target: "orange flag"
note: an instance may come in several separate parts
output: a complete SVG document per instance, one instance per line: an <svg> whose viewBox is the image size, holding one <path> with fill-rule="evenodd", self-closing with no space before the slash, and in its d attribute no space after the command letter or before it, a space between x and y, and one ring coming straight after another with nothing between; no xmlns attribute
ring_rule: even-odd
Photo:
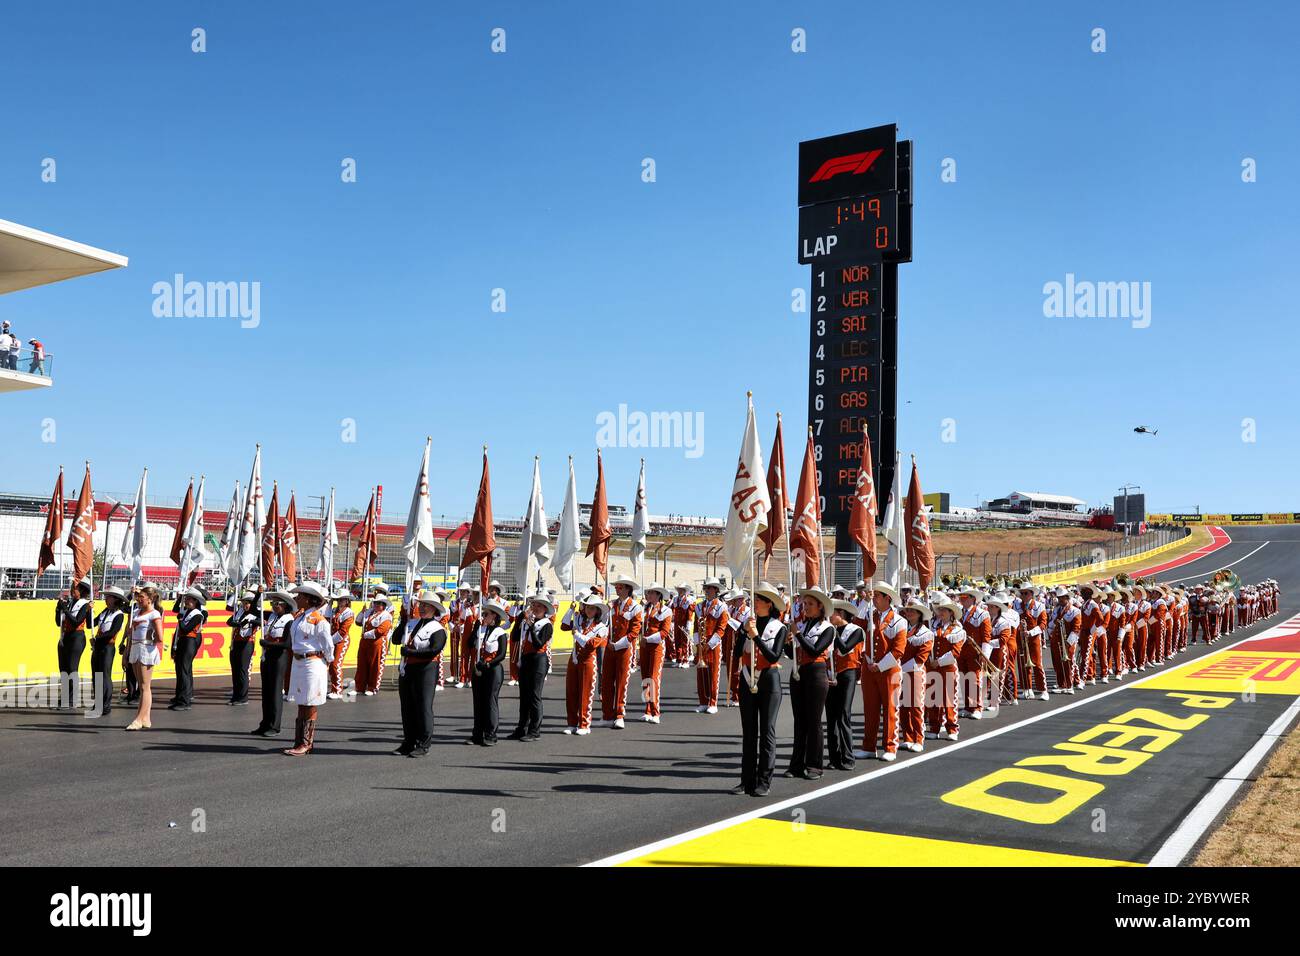
<svg viewBox="0 0 1300 956"><path fill-rule="evenodd" d="M94 556L93 536L96 526L95 504L93 495L89 465L88 463L76 506L75 517L67 542L72 551L73 559L73 568L72 579L74 583L82 580L92 572Z"/></svg>
<svg viewBox="0 0 1300 956"><path fill-rule="evenodd" d="M281 557L284 574L287 580L296 582L297 570L298 530L298 519L294 494L291 490L290 502L286 510L281 538Z"/></svg>
<svg viewBox="0 0 1300 956"><path fill-rule="evenodd" d="M482 576L481 589L486 593L491 574L492 556L496 546L492 508L489 465L486 446L484 446L481 479L475 509L460 565L461 570L475 562L479 562Z"/></svg>
<svg viewBox="0 0 1300 956"><path fill-rule="evenodd" d="M38 558L37 579L48 568L57 563L54 549L63 532L65 507L63 487L63 471L61 466L50 503Z"/></svg>
<svg viewBox="0 0 1300 956"><path fill-rule="evenodd" d="M282 539L280 529L278 502L278 490L273 482L273 490L261 544L261 570L264 584L269 586L270 582L274 580L277 565L282 563Z"/></svg>
<svg viewBox="0 0 1300 956"><path fill-rule="evenodd" d="M597 481L590 516L590 535L586 555L592 557L599 576L607 574L607 562L610 543L612 536L603 469L603 459L598 449L597 470Z"/></svg>
<svg viewBox="0 0 1300 956"><path fill-rule="evenodd" d="M372 496L363 523L362 531L355 551L349 580L356 582L362 581L368 569L373 567L377 559L376 521L375 512L376 505L375 494L372 490Z"/></svg>
<svg viewBox="0 0 1300 956"><path fill-rule="evenodd" d="M778 414L776 431L773 448L769 461L767 480L769 495L771 502L771 516L768 526L758 535L764 546L764 561L770 557L779 541L785 534L789 501L786 493L787 479L785 467L781 418Z"/></svg>
<svg viewBox="0 0 1300 956"><path fill-rule="evenodd" d="M876 524L878 504L873 475L872 451L867 431L864 426L861 462L851 506L848 527L849 534L862 551L863 579L870 582L877 569Z"/></svg>
<svg viewBox="0 0 1300 956"><path fill-rule="evenodd" d="M190 523L195 504L193 479L191 478L175 530L170 552L170 559L179 566L184 548L184 535Z"/></svg>
<svg viewBox="0 0 1300 956"><path fill-rule="evenodd" d="M906 503L905 517L907 528L907 552L908 562L917 572L921 591L925 590L934 578L935 564L930 526L924 506L924 498L921 488L915 458L913 455L911 476Z"/></svg>
<svg viewBox="0 0 1300 956"><path fill-rule="evenodd" d="M792 559L802 562L804 573L804 587L816 587L820 580L821 513L812 433L810 428L794 506L794 521L790 531L790 544Z"/></svg>

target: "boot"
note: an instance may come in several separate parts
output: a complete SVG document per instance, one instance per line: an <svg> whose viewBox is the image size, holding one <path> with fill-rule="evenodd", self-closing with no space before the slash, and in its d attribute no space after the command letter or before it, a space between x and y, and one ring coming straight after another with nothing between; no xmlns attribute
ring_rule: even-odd
<svg viewBox="0 0 1300 956"><path fill-rule="evenodd" d="M306 755L311 748L307 742L306 727L311 722L303 718L295 719L295 743L293 747L282 751L285 755L298 756Z"/></svg>

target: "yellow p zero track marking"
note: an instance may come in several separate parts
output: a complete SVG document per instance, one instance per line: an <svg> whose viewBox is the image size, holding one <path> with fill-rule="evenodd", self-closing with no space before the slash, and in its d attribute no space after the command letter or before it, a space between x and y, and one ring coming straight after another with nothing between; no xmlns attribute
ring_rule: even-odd
<svg viewBox="0 0 1300 956"><path fill-rule="evenodd" d="M1136 863L998 846L993 846L809 824L799 826L790 821L759 818L622 862L622 866L839 866L908 867L942 866L969 867L977 866L1074 867L1141 866Z"/></svg>

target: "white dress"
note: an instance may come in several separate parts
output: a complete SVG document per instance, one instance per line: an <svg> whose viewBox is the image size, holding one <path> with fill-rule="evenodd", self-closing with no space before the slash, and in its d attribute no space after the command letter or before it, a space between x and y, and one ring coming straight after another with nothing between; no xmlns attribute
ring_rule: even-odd
<svg viewBox="0 0 1300 956"><path fill-rule="evenodd" d="M133 664L138 662L147 666L157 666L161 660L161 644L151 642L152 622L162 618L162 614L155 609L143 614L137 613L132 618L131 639L128 662Z"/></svg>
<svg viewBox="0 0 1300 956"><path fill-rule="evenodd" d="M291 626L291 641L293 654L291 676L288 700L300 706L318 706L326 703L328 688L328 664L333 658L333 645L330 626L327 619L317 611L310 611L297 615ZM301 657L310 654L319 656Z"/></svg>

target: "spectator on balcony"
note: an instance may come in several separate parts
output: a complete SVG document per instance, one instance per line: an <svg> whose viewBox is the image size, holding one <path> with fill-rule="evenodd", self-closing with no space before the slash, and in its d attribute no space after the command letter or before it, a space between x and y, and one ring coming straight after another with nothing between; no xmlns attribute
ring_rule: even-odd
<svg viewBox="0 0 1300 956"><path fill-rule="evenodd" d="M28 371L30 374L44 374L44 366L43 364L45 356L43 345L39 340L31 339L28 343L31 347L32 356Z"/></svg>
<svg viewBox="0 0 1300 956"><path fill-rule="evenodd" d="M19 339L12 333L9 321L4 321L0 328L0 369L16 369L17 351L11 352L11 348L16 350Z"/></svg>

